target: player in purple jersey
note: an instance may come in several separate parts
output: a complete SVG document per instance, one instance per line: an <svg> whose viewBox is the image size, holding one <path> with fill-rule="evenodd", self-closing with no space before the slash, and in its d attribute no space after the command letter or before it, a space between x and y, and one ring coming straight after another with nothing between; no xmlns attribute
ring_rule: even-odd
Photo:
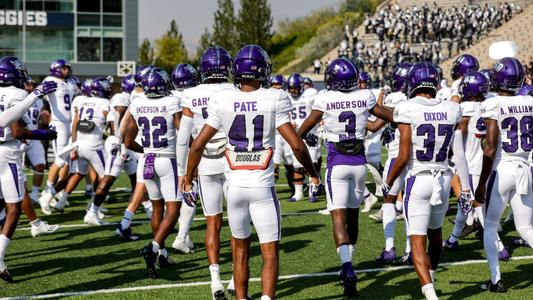
<svg viewBox="0 0 533 300"><path fill-rule="evenodd" d="M262 282L262 300L274 299L279 271L279 248L281 217L279 206L274 186L274 174L271 149L275 147L275 133L276 129L291 146L296 156L312 177L310 188L316 196L320 182L304 142L298 137L291 124L289 115L291 107L288 95L281 90L263 88L270 72L270 62L267 54L260 46L248 45L239 50L234 59L232 70L235 82L239 89L231 89L221 90L210 98L208 109L208 118L203 128L191 146L188 158L184 190L184 200L188 202L195 201L195 196L192 192L192 180L196 172L205 146L221 128L229 138L226 148L226 157L230 168L229 183L227 194L228 212L228 220L232 234L233 272L237 299L244 299L248 297L248 283L250 274L248 263L250 254L251 232L250 221L257 230L263 259Z"/></svg>

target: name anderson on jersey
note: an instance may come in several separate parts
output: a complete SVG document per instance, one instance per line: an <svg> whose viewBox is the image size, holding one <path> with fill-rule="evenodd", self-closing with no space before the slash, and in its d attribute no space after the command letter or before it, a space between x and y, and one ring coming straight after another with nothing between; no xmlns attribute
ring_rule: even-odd
<svg viewBox="0 0 533 300"><path fill-rule="evenodd" d="M159 107L157 106L141 106L136 108L136 112L139 113L166 113L167 109L166 106Z"/></svg>
<svg viewBox="0 0 533 300"><path fill-rule="evenodd" d="M367 101L365 100L355 100L351 101L347 101L337 102L327 103L327 107L325 108L328 110L349 109L365 107L367 107Z"/></svg>

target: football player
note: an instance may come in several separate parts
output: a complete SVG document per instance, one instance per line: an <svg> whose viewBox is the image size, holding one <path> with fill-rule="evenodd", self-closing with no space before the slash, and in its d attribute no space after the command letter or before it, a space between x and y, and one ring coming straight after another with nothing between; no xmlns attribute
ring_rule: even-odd
<svg viewBox="0 0 533 300"><path fill-rule="evenodd" d="M226 181L225 170L226 160L224 156L227 140L227 136L223 130L219 130L206 144L198 170L198 183L201 202L206 221L206 229L205 242L211 277L211 288L213 299L224 299L224 288L220 279L219 268L220 244L220 232L222 227L223 207L222 203ZM187 156L189 152L189 139L191 135L191 131L200 132L209 116L208 105L212 96L226 89L235 89L233 85L228 83L229 74L231 66L231 57L227 51L220 46L209 47L202 55L199 64L199 71L202 84L184 91L182 95L182 119L177 141L178 171L181 186L185 179ZM183 244L184 240L180 240L175 246ZM194 134L195 138L199 134Z"/></svg>
<svg viewBox="0 0 533 300"><path fill-rule="evenodd" d="M437 69L431 63L423 62L414 64L409 70L407 82L409 101L403 101L396 106L394 112L394 120L398 125L400 136L400 142L398 155L387 178L382 187L385 194L406 169L406 184L404 200L404 215L411 244L413 263L422 287L422 292L427 299L438 299L433 284L442 248L442 234L441 229L448 206L452 172L448 164L448 153L454 140L453 148L456 159L456 167L460 177L463 189L460 198L470 202L473 197L468 184L468 169L464 155L462 132L458 124L461 119L461 110L456 102L435 99L440 79Z"/></svg>
<svg viewBox="0 0 533 300"><path fill-rule="evenodd" d="M7 248L14 233L21 213L21 205L23 197L24 181L22 167L22 156L19 139L34 139L49 140L54 139L57 135L56 131L44 130L35 130L31 131L23 127L21 119L28 109L38 98L54 92L57 88L57 82L46 82L42 84L29 94L23 89L27 74L25 66L16 57L8 56L0 59L0 191L6 210L6 217L0 233L0 278L7 282L13 282L13 278L8 271L4 261Z"/></svg>
<svg viewBox="0 0 533 300"><path fill-rule="evenodd" d="M358 221L359 207L363 198L366 176L366 160L364 146L365 128L369 114L373 114L384 120L392 121L392 112L380 105L376 104L376 100L372 92L367 89L357 89L358 79L359 74L357 68L353 62L345 58L340 58L331 62L325 70L325 83L328 91L316 97L311 114L300 127L298 134L306 138L310 131L323 119L328 143L326 182L327 205L332 217L335 245L340 259L341 269L340 276L343 282L345 296L352 297L356 295L356 284L357 278L352 266L352 256L358 236Z"/></svg>
<svg viewBox="0 0 533 300"><path fill-rule="evenodd" d="M232 70L235 83L240 89L224 89L210 97L208 108L208 117L203 128L191 146L186 171L184 191L184 198L186 202L194 201L195 197L192 193L192 180L197 169L205 147L221 128L227 135L226 155L230 171L229 184L227 194L228 220L232 234L233 269L237 300L248 298L248 291L251 224L252 221L258 234L263 261L262 280L262 300L274 299L279 269L279 247L281 219L279 205L274 186L274 170L271 158L274 145L276 128L292 148L295 155L312 177L310 189L314 194L318 193L320 180L314 168L306 146L295 132L290 119L291 104L287 94L281 90L262 88L268 78L271 66L267 53L258 45L247 45L238 51L234 59Z"/></svg>
<svg viewBox="0 0 533 300"><path fill-rule="evenodd" d="M486 131L486 137L483 155L483 162L475 196L476 201L480 203L486 203L486 209L484 235L484 246L491 275L490 281L482 287L492 292L500 293L507 291L502 281L498 258L499 251L497 229L506 206L509 202L514 212L514 220L516 229L520 235L529 245L533 245L533 197L531 171L528 161L533 145L532 129L533 125L533 97L516 95L524 82L525 74L523 66L517 59L506 57L496 62L491 71L491 85L499 95L485 100L481 105L481 116L484 120Z"/></svg>
<svg viewBox="0 0 533 300"><path fill-rule="evenodd" d="M196 206L192 207L185 205L181 205L180 214L178 221L179 230L175 240L172 245L172 247L184 253L193 253L195 247L189 236L189 232L193 222L196 209ZM174 88L171 93L176 97L180 99L180 104L183 110L182 95L186 89L194 87L198 84L198 72L191 64L177 64L171 74L171 78ZM178 159L180 154L179 145L177 147L177 153ZM179 171L179 158L178 160L178 175ZM181 126L183 126L183 122L181 122ZM178 141L179 139L179 132L178 134Z"/></svg>
<svg viewBox="0 0 533 300"><path fill-rule="evenodd" d="M451 86L450 95L449 99L458 103L460 103L459 85L464 76L469 72L475 71L476 73L479 69L479 63L477 59L473 56L469 54L462 54L455 60L452 66L451 75L452 79L454 80Z"/></svg>
<svg viewBox="0 0 533 300"><path fill-rule="evenodd" d="M70 64L65 59L59 59L52 62L50 66L50 76L46 77L44 81L52 81L56 82L58 87L56 91L45 98L50 103L51 113L51 120L50 127L58 133L58 138L52 143L55 158L53 163L49 170L47 184L39 200L42 212L47 215L51 214L50 203L53 197L53 189L54 185L58 180L58 178L67 178L68 174L68 162L59 155L65 146L67 146L71 135L71 123L72 117L71 115L72 103L77 87L73 82L68 80L72 73Z"/></svg>
<svg viewBox="0 0 533 300"><path fill-rule="evenodd" d="M269 84L270 87L276 89L280 89L285 90L286 88L286 80L284 76L280 74L278 74L270 77Z"/></svg>
<svg viewBox="0 0 533 300"><path fill-rule="evenodd" d="M173 264L168 258L168 253L165 247L165 240L176 224L179 214L182 199L178 189L177 165L176 160L176 131L179 127L181 114L178 99L170 95L171 81L167 72L159 68L150 68L142 77L140 81L144 92L144 96L132 99L129 110L131 117L123 120L125 128L124 144L131 150L145 154L138 162L142 167L142 172L145 186L153 206L152 223L153 241L141 249L141 254L146 263L148 277L157 279L158 273L156 267L157 261L162 268ZM135 142L136 135L140 130L142 137L142 146ZM163 256L165 264L161 266Z"/></svg>

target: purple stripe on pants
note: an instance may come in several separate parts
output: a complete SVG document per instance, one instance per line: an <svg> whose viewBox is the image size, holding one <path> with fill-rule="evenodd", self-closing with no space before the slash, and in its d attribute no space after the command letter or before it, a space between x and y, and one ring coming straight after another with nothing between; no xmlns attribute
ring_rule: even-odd
<svg viewBox="0 0 533 300"><path fill-rule="evenodd" d="M469 179L470 189L474 189L473 181L473 177L470 173L469 175Z"/></svg>
<svg viewBox="0 0 533 300"><path fill-rule="evenodd" d="M330 166L328 163L327 168L327 172L326 183L328 190L330 198L331 203L333 204L332 186L331 182L331 178L332 168L334 166Z"/></svg>
<svg viewBox="0 0 533 300"><path fill-rule="evenodd" d="M173 170L175 186L176 199L173 200L176 200L177 198L177 197L179 190L178 184L177 169L177 165L176 158L170 158L170 160Z"/></svg>
<svg viewBox="0 0 533 300"><path fill-rule="evenodd" d="M485 194L486 200L486 211L488 211L490 200L491 195L497 173L495 170L493 170L489 178L487 186L486 195Z"/></svg>
<svg viewBox="0 0 533 300"><path fill-rule="evenodd" d="M279 203L276 192L274 187L271 187L271 192L274 203L276 209L276 213L278 226L278 240L282 239L281 238L281 220Z"/></svg>
<svg viewBox="0 0 533 300"><path fill-rule="evenodd" d="M385 177L384 179L383 177L384 180L389 176L396 161L396 157L394 158L392 158L390 162L387 174Z"/></svg>
<svg viewBox="0 0 533 300"><path fill-rule="evenodd" d="M103 153L103 151L101 150L97 150L96 152L98 155L101 161L102 165L105 169L105 159Z"/></svg>
<svg viewBox="0 0 533 300"><path fill-rule="evenodd" d="M206 207L203 200L204 199L203 194L201 180L201 176L198 176L198 186L200 195L200 199L202 206L204 209L204 213L208 214L207 213L205 210L205 206Z"/></svg>
<svg viewBox="0 0 533 300"><path fill-rule="evenodd" d="M411 176L411 177L407 179L406 183L406 187L404 199L404 209L405 217L407 220L408 222L408 205L412 189L413 186L416 178L415 176Z"/></svg>
<svg viewBox="0 0 533 300"><path fill-rule="evenodd" d="M16 187L18 196L20 197L21 196L20 193L19 186L18 173L17 164L15 163L11 163L7 164L9 165L11 171Z"/></svg>

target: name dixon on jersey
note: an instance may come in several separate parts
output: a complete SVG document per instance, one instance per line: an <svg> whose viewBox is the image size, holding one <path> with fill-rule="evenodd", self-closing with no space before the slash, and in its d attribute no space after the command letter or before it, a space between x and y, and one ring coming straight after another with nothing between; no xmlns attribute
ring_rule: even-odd
<svg viewBox="0 0 533 300"><path fill-rule="evenodd" d="M261 155L259 154L237 154L235 160L237 162L259 162L261 158Z"/></svg>
<svg viewBox="0 0 533 300"><path fill-rule="evenodd" d="M448 119L447 114L447 112L426 112L425 111L424 116L425 121L443 121Z"/></svg>
<svg viewBox="0 0 533 300"><path fill-rule="evenodd" d="M355 100L351 101L347 101L337 102L327 103L327 105L326 109L328 110L349 109L365 107L367 107L367 101L365 100Z"/></svg>

